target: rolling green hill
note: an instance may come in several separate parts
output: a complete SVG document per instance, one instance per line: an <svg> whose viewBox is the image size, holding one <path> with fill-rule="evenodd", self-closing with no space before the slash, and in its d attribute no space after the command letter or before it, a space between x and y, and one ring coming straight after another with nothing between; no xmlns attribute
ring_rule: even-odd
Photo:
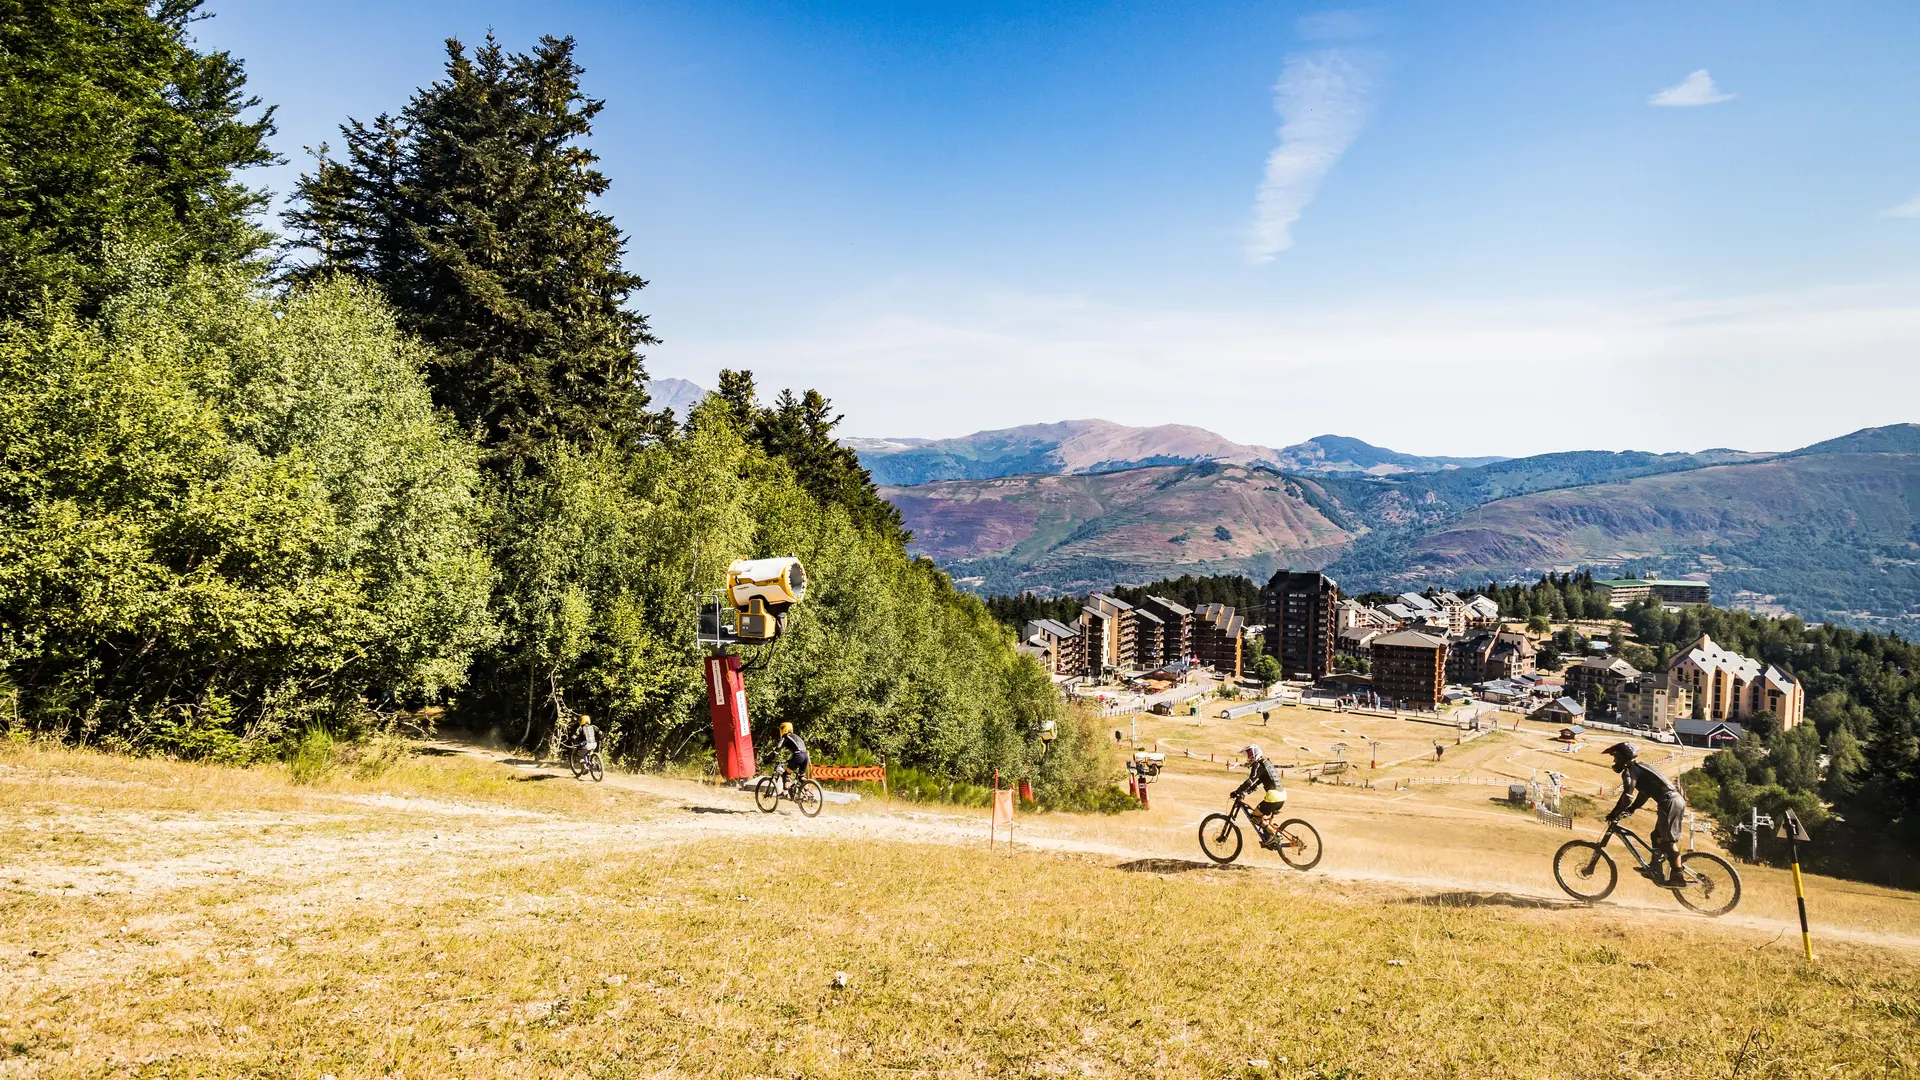
<svg viewBox="0 0 1920 1080"><path fill-rule="evenodd" d="M1207 463L1147 467L1097 474L1024 476L883 488L882 495L898 506L915 534L914 551L934 558L963 584L988 592L1104 585L1173 568L1207 573L1242 572L1263 576L1279 565L1325 565L1366 528L1314 479L1286 475L1268 467Z"/></svg>
<svg viewBox="0 0 1920 1080"><path fill-rule="evenodd" d="M1343 473L1300 474L1261 464L1161 465L1099 473L1014 476L886 488L916 536L916 550L936 559L965 585L983 592L1071 590L1180 573L1245 573L1257 578L1280 566L1329 569L1350 590L1433 583L1469 584L1583 567L1711 577L1718 600L1785 609L1815 619L1920 631L1920 425L1867 429L1779 456L1716 449L1693 454L1586 451L1502 460L1474 467L1384 476Z"/></svg>
<svg viewBox="0 0 1920 1080"><path fill-rule="evenodd" d="M1900 627L1920 621L1920 453L1851 453L1838 449L1548 491L1488 502L1429 528L1377 533L1356 541L1331 570L1352 584L1373 587L1409 582L1503 579L1582 567L1613 567L1668 574L1708 574L1722 603L1751 592L1750 602L1772 603L1810 618Z"/></svg>

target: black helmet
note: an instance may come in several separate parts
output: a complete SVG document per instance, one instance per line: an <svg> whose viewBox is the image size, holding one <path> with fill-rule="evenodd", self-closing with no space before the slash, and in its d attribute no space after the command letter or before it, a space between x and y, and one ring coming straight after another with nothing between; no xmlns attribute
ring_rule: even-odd
<svg viewBox="0 0 1920 1080"><path fill-rule="evenodd" d="M1637 759L1637 749L1632 745L1623 741L1607 748L1604 752L1614 757L1617 764L1628 762Z"/></svg>

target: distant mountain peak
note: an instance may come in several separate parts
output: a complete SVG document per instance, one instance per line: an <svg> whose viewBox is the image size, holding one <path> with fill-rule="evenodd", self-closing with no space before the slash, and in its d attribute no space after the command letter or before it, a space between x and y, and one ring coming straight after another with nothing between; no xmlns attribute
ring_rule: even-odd
<svg viewBox="0 0 1920 1080"><path fill-rule="evenodd" d="M1920 453L1920 424L1902 423L1884 426L1864 428L1846 435L1814 444L1792 452L1788 456L1805 456L1846 453Z"/></svg>
<svg viewBox="0 0 1920 1080"><path fill-rule="evenodd" d="M987 479L1015 475L1064 475L1111 472L1135 467L1206 462L1266 466L1292 472L1364 473L1382 475L1461 468L1501 460L1496 458L1423 457L1389 450L1348 437L1327 435L1284 448L1239 443L1195 425L1175 424L1135 427L1093 417L983 431L953 439L889 438L850 438L846 440L879 483L900 486L956 479Z"/></svg>
<svg viewBox="0 0 1920 1080"><path fill-rule="evenodd" d="M649 381L645 386L653 409L671 411L677 420L685 421L693 408L708 394L708 390L690 381L677 378L666 378Z"/></svg>

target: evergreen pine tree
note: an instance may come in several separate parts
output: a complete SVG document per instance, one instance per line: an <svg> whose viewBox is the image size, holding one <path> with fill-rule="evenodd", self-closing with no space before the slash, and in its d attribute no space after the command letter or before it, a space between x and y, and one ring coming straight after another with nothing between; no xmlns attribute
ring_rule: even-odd
<svg viewBox="0 0 1920 1080"><path fill-rule="evenodd" d="M267 197L234 181L233 171L275 161L265 141L274 131L271 108L249 121L240 117L260 104L246 94L243 64L224 52L199 53L188 43L187 26L198 18L199 0L0 0L0 318L13 318L46 300L93 306L110 283L111 246L128 243L169 268L239 262L259 257L268 238L252 219Z"/></svg>
<svg viewBox="0 0 1920 1080"><path fill-rule="evenodd" d="M647 282L622 267L626 241L610 217L591 206L610 184L583 143L604 103L583 96L573 40L544 37L530 54L510 54L491 37L472 54L450 39L445 77L416 95L399 117L343 125L344 158L321 157L297 187L301 205L285 217L300 246L317 256L299 275L352 271L378 283L411 331L435 347L442 360L431 376L435 399L480 436L495 469L530 461L539 446L557 438L581 446L634 446L665 422L647 411L642 346L655 343L645 316L628 309L627 300Z"/></svg>

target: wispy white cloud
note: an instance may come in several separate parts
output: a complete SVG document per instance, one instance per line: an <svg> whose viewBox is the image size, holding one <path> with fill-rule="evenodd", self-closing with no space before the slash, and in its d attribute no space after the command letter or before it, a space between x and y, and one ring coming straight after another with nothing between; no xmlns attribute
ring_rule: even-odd
<svg viewBox="0 0 1920 1080"><path fill-rule="evenodd" d="M1274 106L1282 121L1278 131L1278 144L1268 157L1254 207L1247 255L1255 262L1265 262L1293 245L1292 227L1315 196L1320 183L1364 128L1378 79L1379 55L1366 50L1331 49L1287 57L1274 91Z"/></svg>
<svg viewBox="0 0 1920 1080"><path fill-rule="evenodd" d="M1884 211L1881 216L1892 218L1920 217L1920 195Z"/></svg>
<svg viewBox="0 0 1920 1080"><path fill-rule="evenodd" d="M1706 69L1699 69L1690 74L1678 84L1661 90L1648 98L1648 104L1655 106L1676 107L1694 107L1714 104L1731 100L1735 95L1722 92Z"/></svg>

